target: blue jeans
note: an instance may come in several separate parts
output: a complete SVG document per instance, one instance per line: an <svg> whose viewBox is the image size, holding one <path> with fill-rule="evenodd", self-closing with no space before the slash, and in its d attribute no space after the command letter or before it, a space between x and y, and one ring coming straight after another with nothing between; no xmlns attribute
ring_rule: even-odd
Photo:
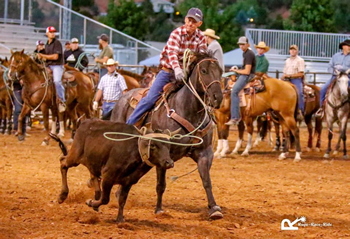
<svg viewBox="0 0 350 239"><path fill-rule="evenodd" d="M108 102L103 102L102 108L103 112L102 113L102 117L106 115L106 114L112 110L113 110L114 106L116 103L117 102L112 102L106 103Z"/></svg>
<svg viewBox="0 0 350 239"><path fill-rule="evenodd" d="M101 80L102 76L103 76L108 73L108 70L105 68L100 68L99 71L99 80Z"/></svg>
<svg viewBox="0 0 350 239"><path fill-rule="evenodd" d="M65 90L62 84L62 78L63 72L64 70L62 65L52 65L50 66L49 66L53 73L53 78L56 90L57 95L63 103L64 101L65 103Z"/></svg>
<svg viewBox="0 0 350 239"><path fill-rule="evenodd" d="M248 75L240 75L237 80L232 89L231 94L231 119L239 119L240 117L240 108L239 106L240 100L238 95L240 91L244 88L247 83Z"/></svg>
<svg viewBox="0 0 350 239"><path fill-rule="evenodd" d="M14 91L14 108L15 106L14 115L14 130L17 131L18 129L18 118L21 112L23 103L22 96L21 97L22 90L18 90ZM24 117L22 121L23 121L22 129L23 135L26 133L26 117Z"/></svg>
<svg viewBox="0 0 350 239"><path fill-rule="evenodd" d="M290 82L294 85L296 86L298 95L298 108L302 111L300 112L304 113L304 100L303 89L302 78L297 78L295 79L291 79Z"/></svg>
<svg viewBox="0 0 350 239"><path fill-rule="evenodd" d="M138 122L138 121L143 114L151 109L154 105L160 95L163 91L163 87L168 83L170 82L171 76L173 76L173 73L169 73L162 70L157 74L157 75L146 97L142 98L138 104L134 111L129 118L126 123L132 125L133 125Z"/></svg>

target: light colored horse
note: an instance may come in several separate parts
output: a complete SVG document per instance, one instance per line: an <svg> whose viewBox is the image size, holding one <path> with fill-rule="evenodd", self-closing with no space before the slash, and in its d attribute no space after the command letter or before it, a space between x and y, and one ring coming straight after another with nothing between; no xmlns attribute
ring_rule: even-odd
<svg viewBox="0 0 350 239"><path fill-rule="evenodd" d="M340 147L340 141L343 140L343 158L348 159L346 147L346 135L348 116L349 118L350 107L348 91L348 85L349 79L350 69L345 72L340 72L335 70L336 79L334 81L332 88L329 92L326 98L325 109L325 119L327 124L328 132L328 146L323 158L328 158L331 150L331 141L333 137L333 123L339 120L340 124L339 125L340 133L338 141L335 147L335 152L334 150L333 155L337 154Z"/></svg>

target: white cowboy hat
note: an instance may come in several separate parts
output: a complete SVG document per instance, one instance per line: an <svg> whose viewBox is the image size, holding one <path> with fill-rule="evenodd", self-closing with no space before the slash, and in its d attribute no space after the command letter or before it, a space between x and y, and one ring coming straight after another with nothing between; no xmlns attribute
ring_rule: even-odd
<svg viewBox="0 0 350 239"><path fill-rule="evenodd" d="M215 39L220 39L220 37L215 35L215 31L211 29L207 29L202 33L206 36L208 36Z"/></svg>
<svg viewBox="0 0 350 239"><path fill-rule="evenodd" d="M115 60L111 58L109 59L108 59L106 63L102 63L106 66L117 65L120 63L117 61L113 61Z"/></svg>
<svg viewBox="0 0 350 239"><path fill-rule="evenodd" d="M261 41L257 44L259 45L255 45L255 48L260 48L265 49L265 52L268 52L270 48L269 46L266 46L265 42Z"/></svg>

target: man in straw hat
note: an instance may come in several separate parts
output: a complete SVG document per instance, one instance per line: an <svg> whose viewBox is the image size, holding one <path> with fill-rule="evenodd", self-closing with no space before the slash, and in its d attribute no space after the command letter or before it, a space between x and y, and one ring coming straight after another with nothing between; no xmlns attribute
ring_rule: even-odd
<svg viewBox="0 0 350 239"><path fill-rule="evenodd" d="M342 50L343 51L337 53L333 55L332 59L330 60L328 70L332 75L331 79L326 82L321 88L320 95L320 108L316 113L316 117L323 117L323 110L322 106L325 99L326 93L328 88L333 80L336 76L334 74L335 69L345 71L349 69L350 69L350 39L346 39L346 40L340 43L338 48ZM349 88L350 86L350 80L349 82Z"/></svg>
<svg viewBox="0 0 350 239"><path fill-rule="evenodd" d="M258 53L256 56L256 67L255 72L258 73L267 73L269 66L269 62L266 57L265 54L265 53L269 51L270 47L266 46L265 42L262 41L257 44L259 45L255 45L255 49L256 48Z"/></svg>
<svg viewBox="0 0 350 239"><path fill-rule="evenodd" d="M229 70L240 74L237 80L232 89L231 94L231 119L225 125L237 125L241 119L240 114L240 109L239 104L240 100L238 94L244 87L248 83L248 79L254 75L256 66L255 55L253 51L249 49L249 45L247 37L243 36L239 38L237 43L243 52L243 69L237 69L237 67L233 67Z"/></svg>
<svg viewBox="0 0 350 239"><path fill-rule="evenodd" d="M207 45L208 43L208 51L210 51L212 52L214 57L218 60L219 64L223 71L224 71L223 52L222 48L218 41L217 40L221 38L215 34L215 31L211 29L206 29L203 33L206 37Z"/></svg>
<svg viewBox="0 0 350 239"><path fill-rule="evenodd" d="M299 110L298 115L297 117L299 121L303 120L304 108L303 84L305 65L304 59L303 59L299 56L298 55L298 46L294 44L292 45L291 45L289 49L290 55L291 57L286 60L283 72L281 79L282 80L290 81L297 88L298 94L298 106Z"/></svg>
<svg viewBox="0 0 350 239"><path fill-rule="evenodd" d="M163 91L163 87L175 76L177 81L182 81L184 77L182 62L184 53L187 48L195 52L207 52L207 47L205 37L200 29L197 29L202 25L203 15L201 10L197 8L191 8L188 12L185 18L185 24L177 28L171 33L166 45L160 55L160 71L157 75L146 97L142 98L133 112L127 121L127 124L133 124L137 123L143 114L152 108L160 95Z"/></svg>
<svg viewBox="0 0 350 239"><path fill-rule="evenodd" d="M124 77L116 71L116 66L118 65L118 61L114 61L113 59L108 59L104 65L107 69L108 73L104 75L98 85L98 90L96 94L95 99L93 103L93 110L97 111L98 107L98 103L102 97L103 101L102 109L103 111L102 116L108 115L106 114L113 109L117 101L127 90L127 86Z"/></svg>

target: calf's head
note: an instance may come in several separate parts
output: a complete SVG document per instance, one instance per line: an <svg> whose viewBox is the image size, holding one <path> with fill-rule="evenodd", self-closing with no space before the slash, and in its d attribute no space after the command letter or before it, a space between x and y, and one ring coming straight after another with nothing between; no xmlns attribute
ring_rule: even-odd
<svg viewBox="0 0 350 239"><path fill-rule="evenodd" d="M153 140L145 139L140 138L138 145L139 146L139 150L142 160L147 164L152 167L155 166L164 168L168 169L174 167L174 163L173 161L170 157L170 144ZM163 137L159 138L160 137L154 139L159 139L163 141L166 141L170 140ZM144 136L148 137L157 136L154 134L150 134Z"/></svg>

